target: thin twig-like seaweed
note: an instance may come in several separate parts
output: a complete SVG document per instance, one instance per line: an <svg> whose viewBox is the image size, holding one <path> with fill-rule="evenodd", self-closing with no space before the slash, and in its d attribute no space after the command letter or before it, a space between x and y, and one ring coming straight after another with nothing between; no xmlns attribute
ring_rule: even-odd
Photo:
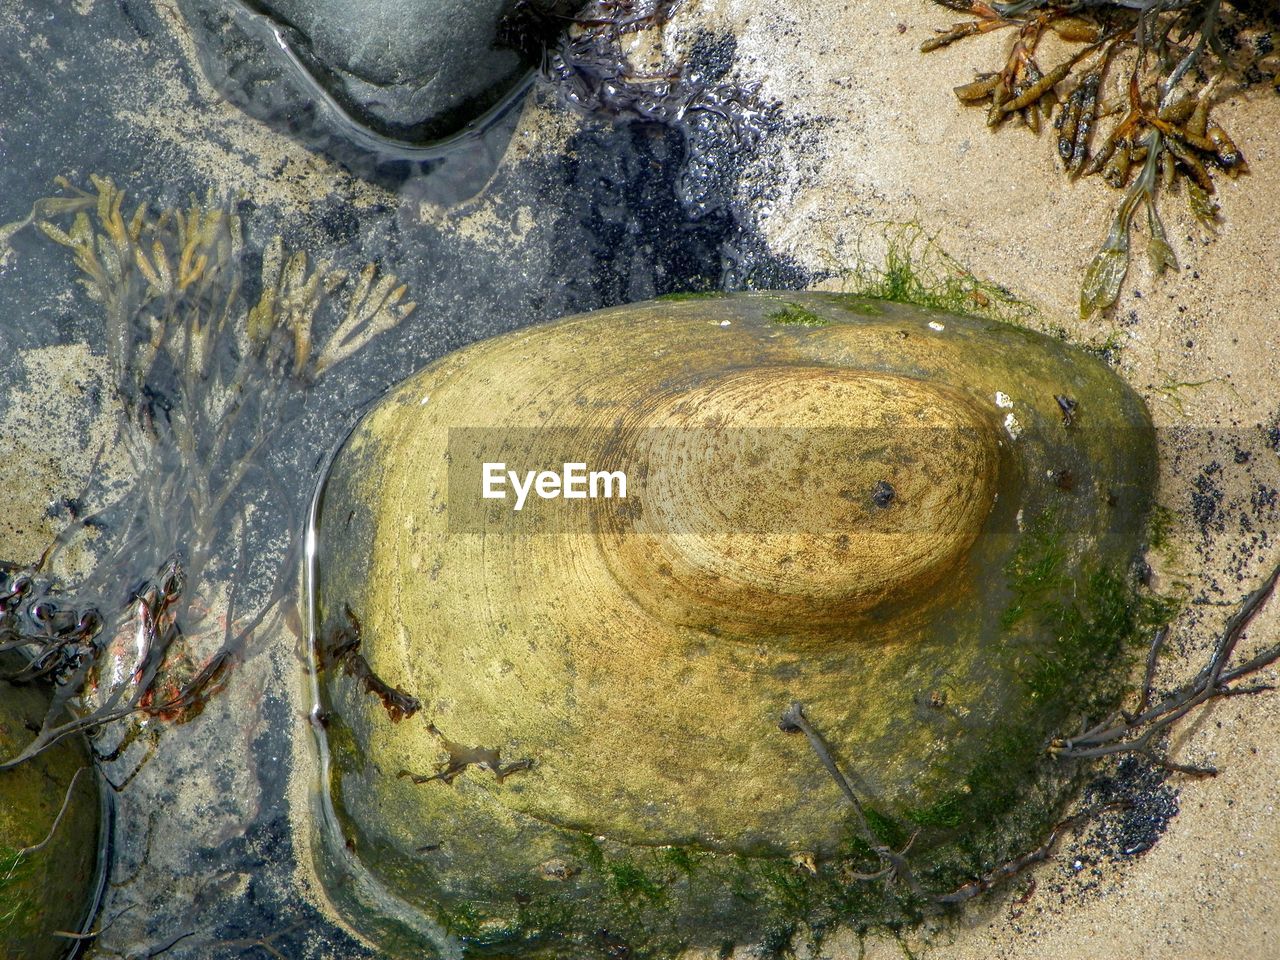
<svg viewBox="0 0 1280 960"><path fill-rule="evenodd" d="M1177 763L1160 750L1162 738L1176 722L1194 710L1214 700L1235 696L1254 694L1274 689L1270 683L1237 684L1280 661L1280 643L1266 648L1241 663L1233 664L1233 659L1244 632L1272 595L1280 578L1279 565L1257 589L1247 596L1229 620L1209 660L1194 677L1156 700L1154 682L1158 660L1166 642L1167 630L1157 630L1150 646L1138 704L1133 711L1120 711L1075 736L1055 740L1049 749L1056 755L1065 760L1085 760L1125 753L1137 754L1166 769L1193 775L1210 776L1218 773L1215 768Z"/></svg>
<svg viewBox="0 0 1280 960"><path fill-rule="evenodd" d="M852 879L867 881L883 880L887 883L902 882L915 895L920 895L920 887L906 857L915 838L914 834L901 850L894 850L891 846L880 841L872 829L862 802L832 756L824 740L805 716L802 703L792 702L782 716L778 727L784 732L800 732L805 735L818 759L850 802L860 836L880 861L880 869L874 872L850 874Z"/></svg>
<svg viewBox="0 0 1280 960"><path fill-rule="evenodd" d="M1168 627L1157 629L1149 648L1136 707L1132 711L1120 710L1074 737L1054 739L1048 746L1049 752L1061 760L1086 762L1121 754L1138 754L1163 769L1198 776L1214 776L1216 769L1173 762L1161 749L1164 737L1175 724L1199 708L1216 699L1273 690L1275 685L1259 682L1239 684L1280 661L1280 643L1261 650L1240 664L1231 662L1246 629L1270 599L1280 579L1279 565L1256 590L1245 597L1228 621L1210 657L1194 678L1156 700L1154 687L1158 661L1167 639ZM845 871L844 876L859 882L903 883L915 898L923 896L909 856L914 836L899 850L894 850L873 830L866 807L799 703L791 703L780 719L780 730L805 734L818 760L851 804L855 829L872 856L879 860L879 869L862 873ZM952 907L976 898L1048 858L1066 833L1076 831L1117 804L1111 803L1083 808L1058 822L1039 845L988 870L948 892L929 895L927 900L940 907Z"/></svg>

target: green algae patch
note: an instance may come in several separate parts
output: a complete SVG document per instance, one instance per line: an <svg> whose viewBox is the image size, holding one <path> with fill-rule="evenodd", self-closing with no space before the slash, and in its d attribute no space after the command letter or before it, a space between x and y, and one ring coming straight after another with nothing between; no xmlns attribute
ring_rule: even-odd
<svg viewBox="0 0 1280 960"><path fill-rule="evenodd" d="M97 783L84 742L69 739L11 770L0 772L0 959L5 960L57 960L67 954L68 940L55 936L55 931L80 931L85 924L99 885L100 813ZM48 710L49 696L36 686L17 686L0 680L0 756L14 756L25 744Z"/></svg>
<svg viewBox="0 0 1280 960"><path fill-rule="evenodd" d="M846 294L795 294L784 303L821 323L779 323L776 293L630 305L513 333L442 358L394 390L357 428L335 460L316 503L313 612L321 710L328 716L327 813L314 838L320 872L345 918L393 958L464 951L480 956L674 956L686 948L770 941L798 928L910 924L958 887L1037 846L1057 820L1075 785L1044 751L1049 739L1116 701L1141 632L1155 615L1130 578L1152 502L1154 438L1142 401L1099 361L1050 338L986 320L885 302L859 312ZM578 459L628 475L625 500L482 498L482 466L497 458L520 470Z"/></svg>
<svg viewBox="0 0 1280 960"><path fill-rule="evenodd" d="M795 326L815 328L826 326L831 322L807 309L793 304L787 304L786 306L769 314L768 318L773 323L786 326Z"/></svg>
<svg viewBox="0 0 1280 960"><path fill-rule="evenodd" d="M1035 311L1011 291L1001 285L979 277L938 245L918 222L881 223L875 238L883 244L883 254L876 259L859 258L855 266L837 271L847 297L843 304L851 310L870 309L874 301L885 301L953 313L973 315L1015 325L1024 322Z"/></svg>

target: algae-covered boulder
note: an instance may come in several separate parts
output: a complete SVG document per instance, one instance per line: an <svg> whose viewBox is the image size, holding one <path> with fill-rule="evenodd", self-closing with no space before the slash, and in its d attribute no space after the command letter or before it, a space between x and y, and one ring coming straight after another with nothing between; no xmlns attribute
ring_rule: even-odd
<svg viewBox="0 0 1280 960"><path fill-rule="evenodd" d="M13 769L0 772L0 957L4 960L55 960L66 955L74 941L55 934L81 932L94 902L100 880L99 859L101 840L100 803L96 776L83 741L70 738ZM38 687L13 685L0 679L0 758L13 757L28 743L49 710L49 697Z"/></svg>
<svg viewBox="0 0 1280 960"><path fill-rule="evenodd" d="M314 611L327 789L318 858L332 895L354 926L392 955L455 951L644 956L763 937L798 923L891 920L1037 843L1070 787L1043 760L1048 737L1117 690L1109 676L1137 625L1128 579L1153 491L1154 439L1142 401L1100 362L1055 340L1004 324L838 295L785 293L667 300L606 310L484 341L440 359L395 389L358 427L335 459L315 506Z"/></svg>

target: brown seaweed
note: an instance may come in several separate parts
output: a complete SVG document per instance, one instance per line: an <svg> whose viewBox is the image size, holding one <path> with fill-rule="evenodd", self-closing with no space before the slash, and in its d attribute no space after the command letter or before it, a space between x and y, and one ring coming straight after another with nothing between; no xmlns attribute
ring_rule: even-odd
<svg viewBox="0 0 1280 960"><path fill-rule="evenodd" d="M143 201L126 213L124 192L107 178L91 177L89 190L58 177L62 194L36 202L28 222L70 254L85 295L104 315L112 404L119 412L115 443L136 478L123 497L102 488L97 464L106 451L88 451L90 484L66 511L69 520L35 564L0 569L0 652L22 655L13 680L53 684L53 702L41 729L18 755L0 759L0 770L17 765L67 737L140 715L176 723L192 720L224 685L249 636L275 611L288 586L290 563L283 563L266 587L248 596L252 550L267 534L260 490L272 487L261 456L273 437L302 414L304 396L314 382L415 309L404 284L371 264L353 276L273 238L254 260L247 259L238 205L211 198L165 209ZM105 547L91 573L68 583L55 574L61 554L92 537ZM137 723L110 746L100 736L94 745L104 763L118 757L139 735Z"/></svg>
<svg viewBox="0 0 1280 960"><path fill-rule="evenodd" d="M920 47L924 53L973 35L1008 29L1016 36L999 71L981 73L975 81L955 87L956 96L964 105L987 105L988 126L997 127L1013 115L1035 134L1041 129L1041 114L1057 105L1055 146L1069 178L1097 175L1114 188L1125 191L1106 238L1083 276L1080 302L1082 317L1113 306L1129 268L1131 227L1141 207L1147 210L1148 258L1155 274L1179 266L1159 215L1160 197L1185 182L1193 214L1207 228L1217 221L1214 178L1222 172L1233 177L1249 170L1243 151L1212 114L1220 81L1227 76L1243 82L1265 70L1262 49L1229 44L1226 38L1273 23L1276 13L1236 0L1154 0L1143 4L1114 0L1092 0L1071 4L1040 0L988 4L977 0L934 0L941 5L975 17L940 32ZM1080 45L1068 59L1045 72L1035 61L1037 46L1048 31L1067 44ZM1127 85L1127 103L1115 107L1102 100L1109 81L1116 76ZM1104 138L1094 147L1098 127L1114 116Z"/></svg>

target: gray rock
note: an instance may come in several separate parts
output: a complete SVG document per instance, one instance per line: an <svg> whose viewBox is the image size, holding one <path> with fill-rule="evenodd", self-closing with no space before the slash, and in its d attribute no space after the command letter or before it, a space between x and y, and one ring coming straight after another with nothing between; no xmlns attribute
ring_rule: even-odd
<svg viewBox="0 0 1280 960"><path fill-rule="evenodd" d="M295 51L333 95L357 108L373 128L419 142L445 136L486 112L519 82L528 69L516 52L497 45L497 26L510 0L265 0L261 6L271 18L297 32Z"/></svg>
<svg viewBox="0 0 1280 960"><path fill-rule="evenodd" d="M467 196L487 182L517 122L524 92L533 80L517 53L494 47L501 18L496 0L480 0L487 17L459 14L463 0L442 0L435 8L451 11L431 19L445 24L440 28L410 29L427 18L408 15L397 32L383 7L372 0L357 0L375 28L355 30L355 19L334 0L272 0L276 5L303 8L296 14L315 30L316 39L250 0L177 0L206 79L227 100L251 116L340 163L357 175L394 188L417 174L434 173L433 181L447 181L454 199ZM427 10L429 0L387 0L398 10ZM340 12L331 19L312 24L320 7Z"/></svg>
<svg viewBox="0 0 1280 960"><path fill-rule="evenodd" d="M499 33L509 0L178 0L207 79L224 97L247 113L337 159L361 175L380 180L402 181L412 170L440 159L442 140L456 148L457 134L470 131L485 139L500 117L509 116L530 81L529 57L504 46ZM534 0L537 10L563 12L566 0ZM477 148L480 154L501 155L501 149L486 143ZM470 165L491 169L482 156L472 156ZM557 26L559 17L544 18Z"/></svg>

